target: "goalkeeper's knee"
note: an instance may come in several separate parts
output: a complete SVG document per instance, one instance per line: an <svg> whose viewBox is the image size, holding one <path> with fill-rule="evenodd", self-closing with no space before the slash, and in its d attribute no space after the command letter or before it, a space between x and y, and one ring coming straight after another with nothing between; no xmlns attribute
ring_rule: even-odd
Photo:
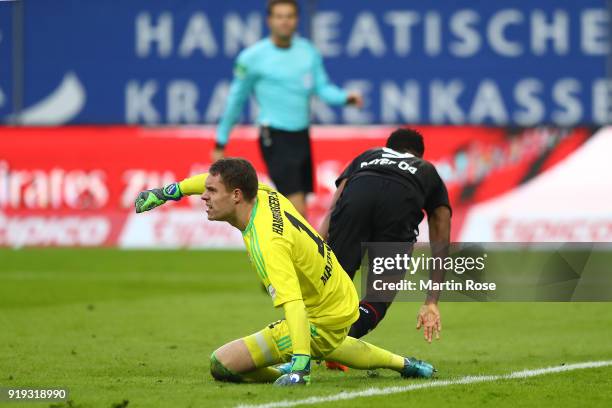
<svg viewBox="0 0 612 408"><path fill-rule="evenodd" d="M215 379L219 381L234 382L238 383L243 381L243 378L238 374L233 372L224 366L217 358L213 352L210 358L210 370L211 374Z"/></svg>

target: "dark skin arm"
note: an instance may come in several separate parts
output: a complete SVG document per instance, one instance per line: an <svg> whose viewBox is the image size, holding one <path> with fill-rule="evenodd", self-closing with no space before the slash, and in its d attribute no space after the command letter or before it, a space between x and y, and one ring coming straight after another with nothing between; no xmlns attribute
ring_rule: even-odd
<svg viewBox="0 0 612 408"><path fill-rule="evenodd" d="M450 223L451 213L449 208L445 206L437 207L437 208L428 215L429 237L432 256L444 258L448 256L450 239ZM424 337L426 341L431 342L434 335L438 339L442 327L441 324L440 313L437 305L440 293L437 291L432 290L428 292L424 305L420 309L417 318L417 329L424 328ZM430 270L430 280L441 283L444 279L444 270Z"/></svg>
<svg viewBox="0 0 612 408"><path fill-rule="evenodd" d="M328 240L328 236L330 220L331 215L335 208L337 202L343 191L347 181L347 179L343 179L339 185L332 199L332 202L328 211L324 218L318 231L322 238L326 241Z"/></svg>

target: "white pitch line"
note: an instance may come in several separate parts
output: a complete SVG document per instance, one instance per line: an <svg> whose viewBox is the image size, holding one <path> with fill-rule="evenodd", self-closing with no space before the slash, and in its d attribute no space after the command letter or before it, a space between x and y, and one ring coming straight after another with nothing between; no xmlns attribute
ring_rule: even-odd
<svg viewBox="0 0 612 408"><path fill-rule="evenodd" d="M473 376L468 376L457 379L447 380L436 380L403 386L399 386L380 388L369 388L361 391L343 392L326 396L317 396L299 400L285 400L260 404L241 404L235 408L277 408L292 407L302 405L310 405L343 400L349 400L364 397L394 394L429 388L441 387L503 380L527 378L532 377L581 369L604 367L612 365L612 360L579 363L528 370L518 371L503 375Z"/></svg>

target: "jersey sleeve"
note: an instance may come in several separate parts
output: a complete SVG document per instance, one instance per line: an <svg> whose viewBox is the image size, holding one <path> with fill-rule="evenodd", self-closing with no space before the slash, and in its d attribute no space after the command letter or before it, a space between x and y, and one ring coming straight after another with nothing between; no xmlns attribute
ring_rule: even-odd
<svg viewBox="0 0 612 408"><path fill-rule="evenodd" d="M272 296L274 307L280 306L287 302L303 299L298 278L291 256L291 243L285 239L279 237L272 240L267 246L266 251L261 254L265 272L272 286L268 290Z"/></svg>
<svg viewBox="0 0 612 408"><path fill-rule="evenodd" d="M296 301L285 302L283 306L285 314L285 318L289 329L292 343L293 354L311 355L310 344L310 327L304 302L301 300L294 300Z"/></svg>
<svg viewBox="0 0 612 408"><path fill-rule="evenodd" d="M234 77L231 84L226 106L225 110L218 125L216 135L216 141L218 145L224 146L228 142L230 132L233 126L237 121L247 98L253 89L256 79L250 54L245 50L237 57L234 69Z"/></svg>
<svg viewBox="0 0 612 408"><path fill-rule="evenodd" d="M428 190L428 194L425 199L424 208L428 215L432 213L437 208L443 206L448 207L452 214L452 210L450 203L446 186L433 165L431 165L430 180L430 184L431 188Z"/></svg>
<svg viewBox="0 0 612 408"><path fill-rule="evenodd" d="M202 194L205 190L205 183L209 173L202 173L197 175L187 178L179 182L179 186L182 194L185 195L189 195Z"/></svg>
<svg viewBox="0 0 612 408"><path fill-rule="evenodd" d="M314 46L311 46L311 50L314 60L314 64L313 71L315 83L315 92L323 101L331 105L342 105L347 102L348 94L346 92L330 82L324 67L322 58L321 56Z"/></svg>

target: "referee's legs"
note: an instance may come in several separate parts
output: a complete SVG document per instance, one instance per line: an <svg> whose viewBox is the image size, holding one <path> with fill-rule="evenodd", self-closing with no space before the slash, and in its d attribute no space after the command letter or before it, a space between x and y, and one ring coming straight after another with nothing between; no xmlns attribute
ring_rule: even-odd
<svg viewBox="0 0 612 408"><path fill-rule="evenodd" d="M286 196L296 209L302 216L306 217L307 206L306 205L306 193L302 192L298 192L294 193L291 193Z"/></svg>
<svg viewBox="0 0 612 408"><path fill-rule="evenodd" d="M291 132L263 126L260 131L260 148L270 176L278 191L289 199L298 212L306 218L307 209L306 202L306 197L308 193L313 191L314 184L313 175L313 168L309 133L307 129L301 131Z"/></svg>

